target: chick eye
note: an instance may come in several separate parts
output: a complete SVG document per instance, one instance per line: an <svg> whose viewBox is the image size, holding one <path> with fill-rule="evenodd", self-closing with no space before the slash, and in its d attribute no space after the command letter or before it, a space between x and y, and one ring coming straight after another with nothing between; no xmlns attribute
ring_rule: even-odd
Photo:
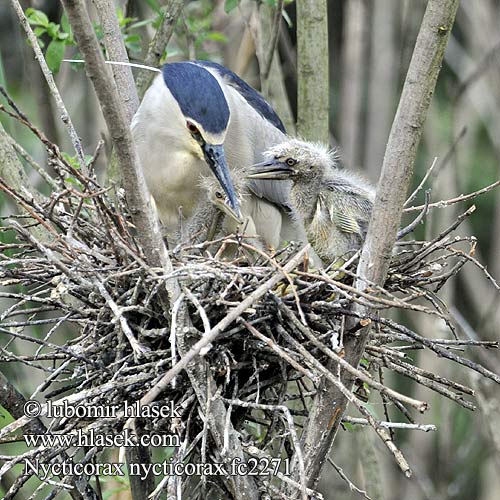
<svg viewBox="0 0 500 500"><path fill-rule="evenodd" d="M215 194L216 198L219 199L223 199L224 197L224 196L220 191L216 191Z"/></svg>
<svg viewBox="0 0 500 500"><path fill-rule="evenodd" d="M199 129L193 123L188 121L187 123L186 121L186 125L189 131L193 134L197 134L199 133Z"/></svg>
<svg viewBox="0 0 500 500"><path fill-rule="evenodd" d="M286 164L289 166L294 166L297 162L296 160L292 158L288 158L286 161Z"/></svg>

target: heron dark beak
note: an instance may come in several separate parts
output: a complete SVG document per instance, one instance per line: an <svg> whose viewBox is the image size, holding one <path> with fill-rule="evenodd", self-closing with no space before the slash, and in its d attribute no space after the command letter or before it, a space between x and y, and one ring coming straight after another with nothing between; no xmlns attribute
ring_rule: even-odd
<svg viewBox="0 0 500 500"><path fill-rule="evenodd" d="M240 212L238 203L233 184L229 173L229 169L226 160L223 145L214 145L205 143L202 147L205 159L208 165L214 174L227 196L230 206L239 217Z"/></svg>
<svg viewBox="0 0 500 500"><path fill-rule="evenodd" d="M230 207L225 203L220 204L220 210L227 216L234 220L236 223L241 224L244 222L240 215L238 214Z"/></svg>
<svg viewBox="0 0 500 500"><path fill-rule="evenodd" d="M285 163L275 159L271 159L254 165L250 167L249 172L246 177L250 179L260 179L283 180L290 180L295 175L296 171Z"/></svg>

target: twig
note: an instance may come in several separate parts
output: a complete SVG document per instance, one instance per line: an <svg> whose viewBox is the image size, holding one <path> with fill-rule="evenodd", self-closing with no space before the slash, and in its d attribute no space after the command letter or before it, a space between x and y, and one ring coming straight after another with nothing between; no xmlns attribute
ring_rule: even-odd
<svg viewBox="0 0 500 500"><path fill-rule="evenodd" d="M87 170L83 149L80 139L74 127L69 114L63 101L51 72L42 53L38 40L29 23L18 0L10 0L11 4L19 18L21 25L26 33L33 49L35 53L35 56L47 82L51 93L54 98L60 114L60 117L66 128L76 153L81 170L86 176Z"/></svg>
<svg viewBox="0 0 500 500"><path fill-rule="evenodd" d="M159 64L168 43L174 31L177 20L181 13L186 0L168 0L166 4L161 9L161 16L160 24L155 34L148 47L148 51L144 61L145 66L155 67ZM136 79L139 97L142 98L148 87L153 76L151 72L147 70L141 70L138 74Z"/></svg>
<svg viewBox="0 0 500 500"><path fill-rule="evenodd" d="M141 400L141 404L145 405L155 400L163 390L165 390L174 376L181 372L196 355L205 347L209 344L214 342L223 330L234 321L252 305L276 285L282 278L282 274L276 273L253 292L235 308L221 320L218 324L214 326L210 332L202 337L179 362L170 369L162 378ZM283 267L284 272L289 272L297 266L311 246L307 245L302 249Z"/></svg>
<svg viewBox="0 0 500 500"><path fill-rule="evenodd" d="M316 383L320 380L312 373L308 370L303 367L296 361L274 342L269 338L263 335L254 327L244 319L240 318L240 322L245 326L250 333L260 340L264 342L274 351L287 362L298 371L304 374L311 380Z"/></svg>
<svg viewBox="0 0 500 500"><path fill-rule="evenodd" d="M379 421L378 424L383 427L388 428L404 429L415 430L419 430L425 432L434 431L438 430L436 426L431 424L412 424L397 422ZM369 425L368 419L353 417L349 417L347 416L342 418L342 422L358 425Z"/></svg>
<svg viewBox="0 0 500 500"><path fill-rule="evenodd" d="M500 180L499 180L477 191L446 200L442 200L429 204L428 209L437 208L442 208L447 207L453 204L463 202L468 200L473 199L480 195L490 191L494 189L500 185ZM405 214L406 213L414 211L419 211L425 208L425 205L418 205L420 206L409 207L404 209Z"/></svg>
<svg viewBox="0 0 500 500"><path fill-rule="evenodd" d="M381 384L364 373L351 365L340 356L334 352L317 339L315 335L306 327L296 320L293 314L282 302L277 302L279 310L292 322L293 326L299 330L304 335L317 347L326 354L329 358L342 367L355 377L361 380L382 393L409 405L413 407L422 413L427 410L428 406L426 402L416 400L391 389Z"/></svg>
<svg viewBox="0 0 500 500"><path fill-rule="evenodd" d="M363 496L366 500L372 500L368 495L366 491L362 490L358 487L352 482L338 465L337 466L329 456L327 459L329 464L336 470L339 475L348 485L350 490L358 493Z"/></svg>
<svg viewBox="0 0 500 500"><path fill-rule="evenodd" d="M430 198L430 190L425 191L425 204L423 209L413 221L407 226L401 230L397 234L397 240L401 239L405 236L413 231L424 218L427 215L429 206Z"/></svg>

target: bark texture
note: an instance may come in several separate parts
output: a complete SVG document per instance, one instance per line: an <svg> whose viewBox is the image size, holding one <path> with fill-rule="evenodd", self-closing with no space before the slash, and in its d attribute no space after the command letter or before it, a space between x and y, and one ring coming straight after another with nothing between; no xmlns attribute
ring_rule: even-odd
<svg viewBox="0 0 500 500"><path fill-rule="evenodd" d="M305 139L320 141L328 145L329 139L329 128L328 124L329 110L329 87L328 83L329 67L327 8L327 0L297 0L297 58L298 80L298 111L297 130L299 135Z"/></svg>
<svg viewBox="0 0 500 500"><path fill-rule="evenodd" d="M97 10L102 26L104 37L104 41L108 60L128 63L129 59L120 28L115 6L113 0L93 0ZM122 65L112 65L112 71L120 98L123 104L127 120L130 123L139 105L139 100L131 68L130 66Z"/></svg>
<svg viewBox="0 0 500 500"><path fill-rule="evenodd" d="M389 139L372 215L358 270L357 288L363 290L367 288L364 278L381 286L385 281L407 191L409 185L422 128L439 73L445 49L458 7L458 0L430 0L423 19ZM306 432L305 447L305 458L308 486L312 487L316 484L347 405L347 401L340 390L326 380L320 386ZM353 366L358 366L369 336L370 324L363 323L355 335L347 336L345 342L345 360ZM339 375L344 386L351 387L354 380L350 374L344 371ZM368 315L371 311L359 305L356 309L363 316ZM337 366L331 365L332 372L337 374Z"/></svg>

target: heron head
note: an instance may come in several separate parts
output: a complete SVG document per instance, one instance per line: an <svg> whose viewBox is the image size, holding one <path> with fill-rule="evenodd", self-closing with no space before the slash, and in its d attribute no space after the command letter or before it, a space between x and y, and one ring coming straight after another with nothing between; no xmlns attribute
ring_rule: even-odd
<svg viewBox="0 0 500 500"><path fill-rule="evenodd" d="M227 196L230 206L235 212L239 214L239 207L232 180L230 175L223 145L230 120L230 110L225 96L217 80L210 72L194 63L189 62L167 63L163 68L163 79L178 106L180 114L180 122L183 129L178 131L186 140L184 141L191 153L205 160L207 164Z"/></svg>
<svg viewBox="0 0 500 500"><path fill-rule="evenodd" d="M291 180L295 183L311 183L321 180L326 169L334 168L336 160L333 152L321 144L294 139L292 139L274 146L264 153L266 161L251 166L250 173L247 177L253 179Z"/></svg>

